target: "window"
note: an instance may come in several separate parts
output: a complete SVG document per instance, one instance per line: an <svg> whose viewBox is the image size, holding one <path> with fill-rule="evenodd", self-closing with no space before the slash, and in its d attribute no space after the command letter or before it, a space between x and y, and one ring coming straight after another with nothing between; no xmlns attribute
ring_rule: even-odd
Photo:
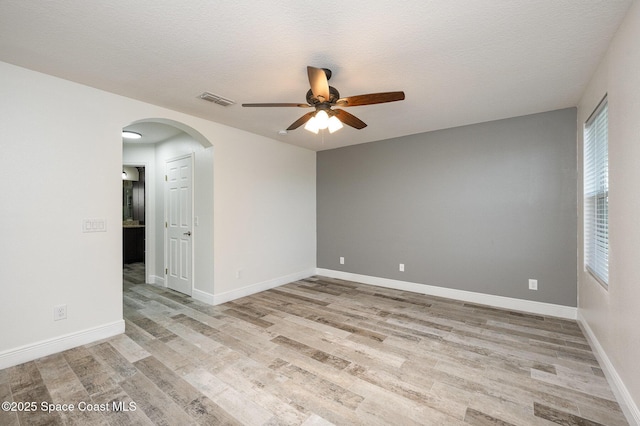
<svg viewBox="0 0 640 426"><path fill-rule="evenodd" d="M608 109L607 97L605 97L585 123L584 132L584 245L585 268L603 285L608 287L608 263L609 253L608 230Z"/></svg>

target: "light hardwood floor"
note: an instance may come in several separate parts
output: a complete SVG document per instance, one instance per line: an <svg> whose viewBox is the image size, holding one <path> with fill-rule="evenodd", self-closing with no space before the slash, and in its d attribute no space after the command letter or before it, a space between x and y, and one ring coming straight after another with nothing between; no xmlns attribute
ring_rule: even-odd
<svg viewBox="0 0 640 426"><path fill-rule="evenodd" d="M140 264L124 270L124 301L126 334L0 371L0 401L38 402L37 412L0 412L0 425L75 424L85 425L186 424L311 425L339 424L344 425L470 425L626 425L626 421L578 325L573 321L517 313L461 302L320 277L310 278L214 307L199 302L175 292L142 283ZM41 412L40 402L75 404L75 411ZM81 403L93 404L98 411L79 411ZM116 410L118 405L128 407L130 411Z"/></svg>

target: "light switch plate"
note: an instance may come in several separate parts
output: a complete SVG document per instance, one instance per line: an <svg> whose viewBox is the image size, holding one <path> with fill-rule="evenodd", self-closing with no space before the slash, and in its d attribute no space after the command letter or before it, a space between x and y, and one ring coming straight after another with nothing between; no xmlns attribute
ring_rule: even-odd
<svg viewBox="0 0 640 426"><path fill-rule="evenodd" d="M102 218L93 218L91 219L83 219L82 224L82 233L101 232L106 232L106 219Z"/></svg>

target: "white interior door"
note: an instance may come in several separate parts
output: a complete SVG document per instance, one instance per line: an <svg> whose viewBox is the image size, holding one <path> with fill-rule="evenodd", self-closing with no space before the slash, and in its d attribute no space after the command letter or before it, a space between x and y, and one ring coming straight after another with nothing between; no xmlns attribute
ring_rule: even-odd
<svg viewBox="0 0 640 426"><path fill-rule="evenodd" d="M166 268L167 286L172 289L188 295L192 295L192 273L193 269L192 254L192 156L166 161L166 188L165 193L166 207L165 214L167 262Z"/></svg>

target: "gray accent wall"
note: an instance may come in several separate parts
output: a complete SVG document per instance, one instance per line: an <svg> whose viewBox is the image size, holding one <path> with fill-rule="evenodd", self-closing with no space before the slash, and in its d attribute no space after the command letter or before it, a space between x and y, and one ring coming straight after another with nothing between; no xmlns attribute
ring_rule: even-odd
<svg viewBox="0 0 640 426"><path fill-rule="evenodd" d="M317 267L321 268L462 290L575 307L577 303L577 219L576 108L559 110L317 152ZM538 279L538 291L528 290L528 279ZM405 272L399 272L399 263L405 264ZM345 265L339 263L339 257L345 257Z"/></svg>

